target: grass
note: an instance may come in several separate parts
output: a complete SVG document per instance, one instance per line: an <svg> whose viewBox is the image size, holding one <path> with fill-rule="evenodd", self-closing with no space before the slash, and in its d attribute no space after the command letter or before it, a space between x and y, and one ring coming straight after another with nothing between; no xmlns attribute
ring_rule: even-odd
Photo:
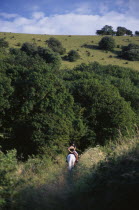
<svg viewBox="0 0 139 210"><path fill-rule="evenodd" d="M67 169L67 165L65 161L65 157L61 155L57 156L54 161L44 157L41 159L38 157L33 157L23 164L19 162L16 167L16 171L10 171L14 180L15 176L15 184L12 184L11 195L8 208L11 209L26 210L30 209L39 210L47 209L52 210L56 210L85 209L89 210L93 209L98 210L102 209L113 210L121 209L124 210L128 210L135 209L135 205L138 201L139 185L139 137L138 134L130 139L121 136L115 143L111 142L103 147L98 145L97 147L87 149L80 157L79 162L72 172L70 174ZM12 165L11 161L8 159Z"/></svg>
<svg viewBox="0 0 139 210"><path fill-rule="evenodd" d="M92 161L92 163L88 168L88 164L84 164L80 163L79 170L75 172L75 179L76 181L75 190L73 194L73 198L76 197L75 202L75 209L81 209L81 210L85 208L89 210L93 209L98 210L102 209L107 210L115 210L119 209L126 210L136 209L138 203L139 183L139 137L137 136L131 139L127 139L123 137L119 138L115 144L111 142L104 147L100 147L96 148L87 151L83 155L83 159L86 159L86 163Z"/></svg>
<svg viewBox="0 0 139 210"><path fill-rule="evenodd" d="M135 36L134 37L126 36L114 36L113 38L115 39L117 47L114 50L114 52L109 52L103 51L98 49L98 44L102 37L103 36L81 36L55 35L54 37L61 41L64 48L66 48L66 52L68 53L71 49L77 50L80 55L81 58L75 62L62 61L62 65L61 68L64 69L73 69L75 66L80 64L84 62L85 63L93 62L95 61L100 63L101 64L106 65L110 64L115 65L119 65L119 66L131 68L135 70L139 70L139 61L129 61L117 58L117 52L121 50L121 46L123 46L127 45L131 43L134 43L139 45L139 37ZM25 34L12 33L8 33L0 32L0 38L4 38L9 42L9 46L12 47L20 47L24 42L28 42L35 43L39 46L43 46L43 47L47 46L45 41L51 37L53 36L49 35Z"/></svg>

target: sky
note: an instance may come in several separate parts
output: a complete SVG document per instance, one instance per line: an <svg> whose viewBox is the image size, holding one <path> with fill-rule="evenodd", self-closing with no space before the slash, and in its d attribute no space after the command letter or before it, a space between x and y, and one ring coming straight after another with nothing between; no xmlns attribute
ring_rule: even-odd
<svg viewBox="0 0 139 210"><path fill-rule="evenodd" d="M133 32L139 31L139 0L0 0L0 32L26 33L29 34L39 34L62 35L95 35L97 30L102 29L106 25L112 26L114 31L119 26L125 27Z"/></svg>

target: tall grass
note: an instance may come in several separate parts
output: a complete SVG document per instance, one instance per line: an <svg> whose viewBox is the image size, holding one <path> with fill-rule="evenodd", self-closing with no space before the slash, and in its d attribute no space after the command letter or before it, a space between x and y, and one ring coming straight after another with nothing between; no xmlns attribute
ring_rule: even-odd
<svg viewBox="0 0 139 210"><path fill-rule="evenodd" d="M93 209L97 210L104 209L111 210L122 209L136 209L135 207L138 203L137 195L139 192L139 136L129 139L122 137L118 139L117 143L113 143L111 142L104 147L100 147L97 154L95 156L94 160L92 164L89 168L84 165L79 166L81 171L75 171L75 176L76 184L74 188L73 196L75 205L75 209L79 208L81 210L85 208L89 210ZM85 152L89 155L88 156L85 154L84 158L87 157L86 162L89 162L92 156L89 151L89 150ZM96 163L95 157L97 160L96 156L100 160ZM101 158L99 157L101 153Z"/></svg>
<svg viewBox="0 0 139 210"><path fill-rule="evenodd" d="M98 210L103 209L114 210L119 209L119 204L122 209L133 209L137 201L138 186L139 180L139 134L130 139L121 136L115 143L111 142L103 147L98 145L94 148L89 148L81 155L78 163L71 173L69 173L65 160L65 156L61 155L57 156L54 161L45 156L41 157L31 157L25 162L17 162L15 158L15 152L10 152L5 155L1 153L1 164L0 171L2 175L5 172L0 189L2 193L2 203L0 204L2 209L25 210L33 209L36 210L42 209L57 210L83 209L85 208L89 210L93 209ZM125 203L128 198L128 205ZM4 165L6 166L6 170L4 169Z"/></svg>

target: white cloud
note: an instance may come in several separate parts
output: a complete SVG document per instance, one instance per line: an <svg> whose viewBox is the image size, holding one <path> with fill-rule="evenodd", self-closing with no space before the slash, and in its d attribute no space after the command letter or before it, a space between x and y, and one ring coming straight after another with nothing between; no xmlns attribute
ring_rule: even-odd
<svg viewBox="0 0 139 210"><path fill-rule="evenodd" d="M42 12L34 12L32 15L33 18L36 19L40 19L44 17L46 15Z"/></svg>
<svg viewBox="0 0 139 210"><path fill-rule="evenodd" d="M18 16L18 14L11 14L2 12L1 14L0 12L0 17L2 17L6 19L9 19L14 18Z"/></svg>
<svg viewBox="0 0 139 210"><path fill-rule="evenodd" d="M126 14L122 14L112 11L102 16L96 15L92 15L78 14L72 13L47 17L41 12L37 12L32 14L32 18L26 18L17 16L13 19L9 20L3 20L5 19L0 20L0 30L4 32L28 33L41 34L46 34L57 35L64 34L69 35L67 34L78 35L95 35L96 30L101 29L105 24L113 26L113 27L115 31L118 26L122 26L134 31L139 29L139 22L137 18L129 15L127 16Z"/></svg>

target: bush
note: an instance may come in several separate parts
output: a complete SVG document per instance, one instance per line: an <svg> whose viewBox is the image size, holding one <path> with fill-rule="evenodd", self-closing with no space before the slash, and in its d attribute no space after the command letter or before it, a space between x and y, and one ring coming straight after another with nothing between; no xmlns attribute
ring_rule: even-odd
<svg viewBox="0 0 139 210"><path fill-rule="evenodd" d="M67 58L70 62L73 62L79 59L80 57L79 53L77 51L73 50L69 51Z"/></svg>
<svg viewBox="0 0 139 210"><path fill-rule="evenodd" d="M0 208L6 209L10 209L11 203L11 197L14 191L16 183L17 183L17 177L15 177L15 172L17 168L16 151L14 150L12 151L10 151L6 154L0 151L0 178L1 176L0 183Z"/></svg>
<svg viewBox="0 0 139 210"><path fill-rule="evenodd" d="M26 42L25 44L24 42L21 48L21 51L23 51L27 53L29 55L33 55L37 54L37 46L34 44Z"/></svg>
<svg viewBox="0 0 139 210"><path fill-rule="evenodd" d="M54 52L50 49L41 47L38 47L37 51L38 55L42 58L48 63L53 65L54 67L55 65L58 70L61 64L61 58L59 54Z"/></svg>
<svg viewBox="0 0 139 210"><path fill-rule="evenodd" d="M139 61L139 45L133 44L129 44L128 46L124 46L122 49L122 52L118 55L121 57L128 60L135 61Z"/></svg>
<svg viewBox="0 0 139 210"><path fill-rule="evenodd" d="M40 47L40 45L38 48L36 44L26 43L24 43L21 48L21 51L24 51L27 55L31 56L35 56L34 57L39 55L42 59L44 59L46 63L51 64L52 64L52 66L57 68L58 70L61 64L61 58L58 53L53 52L51 49L47 48ZM17 49L12 49L9 51L13 54L15 54L16 51L17 53ZM35 59L40 59L38 58L37 58Z"/></svg>
<svg viewBox="0 0 139 210"><path fill-rule="evenodd" d="M66 50L67 49L63 48L62 43L60 41L53 37L50 38L50 39L45 42L47 43L49 48L50 48L55 52L59 53L61 55L65 54Z"/></svg>
<svg viewBox="0 0 139 210"><path fill-rule="evenodd" d="M9 43L7 41L6 42L4 38L1 38L0 41L0 46L1 48L5 48L9 47Z"/></svg>
<svg viewBox="0 0 139 210"><path fill-rule="evenodd" d="M106 36L104 37L100 40L99 45L100 49L111 51L115 48L115 40L111 37Z"/></svg>

